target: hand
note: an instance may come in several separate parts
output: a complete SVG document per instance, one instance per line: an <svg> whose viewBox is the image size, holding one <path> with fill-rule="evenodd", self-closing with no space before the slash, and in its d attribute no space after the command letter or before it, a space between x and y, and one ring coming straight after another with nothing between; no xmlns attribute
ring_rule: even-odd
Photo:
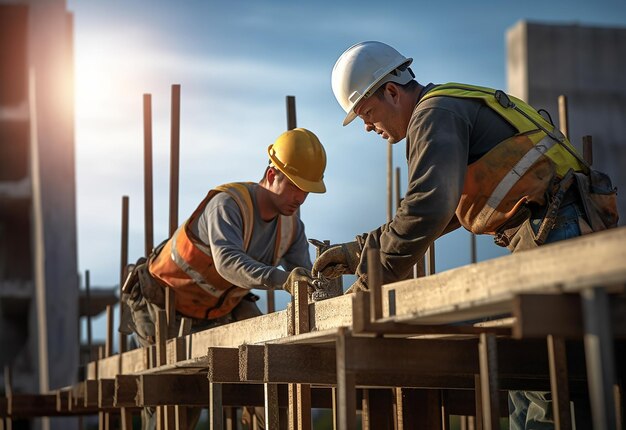
<svg viewBox="0 0 626 430"><path fill-rule="evenodd" d="M350 294L355 293L358 291L367 291L369 290L367 284L366 278L363 276L359 276L355 282L348 288L344 294Z"/></svg>
<svg viewBox="0 0 626 430"><path fill-rule="evenodd" d="M336 278L344 274L354 274L359 263L361 255L361 246L355 241L332 246L320 255L315 262L312 269L314 275L320 273L327 278Z"/></svg>
<svg viewBox="0 0 626 430"><path fill-rule="evenodd" d="M292 270L289 275L286 281L283 285L283 289L293 296L295 292L295 283L298 282L300 283L305 282L307 285L307 290L309 298L315 290L314 285L314 280L309 270L301 267L297 267Z"/></svg>

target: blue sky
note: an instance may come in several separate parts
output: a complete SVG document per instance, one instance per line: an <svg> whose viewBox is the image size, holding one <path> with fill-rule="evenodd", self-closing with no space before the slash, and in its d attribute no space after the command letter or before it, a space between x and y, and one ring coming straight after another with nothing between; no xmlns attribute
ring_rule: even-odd
<svg viewBox="0 0 626 430"><path fill-rule="evenodd" d="M130 260L143 255L143 167L142 94L153 94L155 243L166 237L168 221L170 108L171 84L180 84L182 89L179 221L183 221L211 187L229 181L259 180L267 163L266 148L286 128L285 95L296 95L298 125L315 131L327 150L328 164L325 177L328 193L310 196L301 210L308 237L339 242L352 240L356 234L374 229L386 220L386 143L377 136L365 134L358 120L347 127L340 126L345 114L335 100L330 87L330 72L338 56L352 44L366 40L380 40L393 46L406 56L414 58L413 69L421 83L458 81L506 89L505 33L521 19L550 23L613 26L626 26L626 4L622 1L456 1L383 3L370 1L329 2L275 1L86 1L70 0L67 7L74 15L76 102L76 162L79 268L91 272L92 285L111 286L118 283L122 194L130 197ZM468 233L459 230L437 241L437 271L470 263ZM493 245L490 237L480 237L478 260L504 255L508 252ZM405 142L394 145L394 166L401 166L401 190L406 190ZM279 293L279 307L287 301L287 293Z"/></svg>

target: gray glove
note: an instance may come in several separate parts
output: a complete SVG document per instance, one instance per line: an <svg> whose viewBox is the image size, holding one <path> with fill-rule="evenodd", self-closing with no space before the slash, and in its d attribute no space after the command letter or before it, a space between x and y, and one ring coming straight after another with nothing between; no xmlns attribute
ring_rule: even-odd
<svg viewBox="0 0 626 430"><path fill-rule="evenodd" d="M314 285L314 280L311 275L311 271L302 267L297 267L292 270L289 275L286 281L281 288L286 291L293 296L295 292L295 281L300 283L305 282L307 285L307 289L309 298L315 290Z"/></svg>
<svg viewBox="0 0 626 430"><path fill-rule="evenodd" d="M336 278L344 274L354 274L359 263L361 255L362 248L358 242L355 241L332 246L321 254L314 263L312 270L313 275L320 273L327 278Z"/></svg>

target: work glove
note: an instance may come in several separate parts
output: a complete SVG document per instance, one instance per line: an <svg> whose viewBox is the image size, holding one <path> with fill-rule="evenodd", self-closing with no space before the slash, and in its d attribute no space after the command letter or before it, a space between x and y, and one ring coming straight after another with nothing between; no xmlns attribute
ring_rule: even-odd
<svg viewBox="0 0 626 430"><path fill-rule="evenodd" d="M333 245L321 254L316 260L311 271L315 277L319 272L328 279L336 278L344 274L354 274L358 265L360 260L362 247L357 241Z"/></svg>
<svg viewBox="0 0 626 430"><path fill-rule="evenodd" d="M356 281L348 288L344 294L350 294L355 293L358 291L368 291L367 281L365 276L363 275L358 277Z"/></svg>
<svg viewBox="0 0 626 430"><path fill-rule="evenodd" d="M286 281L282 286L283 290L287 291L289 294L293 296L295 292L295 281L300 283L305 282L307 285L307 291L310 298L315 290L314 285L314 280L309 270L302 267L295 267L290 273Z"/></svg>

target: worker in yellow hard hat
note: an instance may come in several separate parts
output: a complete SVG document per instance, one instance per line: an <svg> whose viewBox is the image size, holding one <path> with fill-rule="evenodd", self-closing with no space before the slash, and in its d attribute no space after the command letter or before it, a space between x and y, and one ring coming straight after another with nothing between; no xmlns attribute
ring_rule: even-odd
<svg viewBox="0 0 626 430"><path fill-rule="evenodd" d="M131 309L132 322L128 320L125 328L134 331L140 344L146 347L154 342L156 313L165 306L164 288L171 288L175 297L177 320L186 316L192 320L192 332L260 315L261 311L254 302L259 298L251 293L251 289L284 290L292 294L295 281L306 283L311 293L315 289L310 270L312 265L304 225L296 213L310 192L323 194L326 190L323 179L326 163L325 150L315 134L303 128L297 128L281 134L268 148L269 163L259 183L246 182L224 184L212 189L191 215L170 238L158 247L146 260L135 266L123 288L125 300ZM145 428L152 428L152 417L145 417Z"/></svg>
<svg viewBox="0 0 626 430"><path fill-rule="evenodd" d="M474 233L493 235L497 244L518 251L616 226L618 219L614 188L606 175L591 169L557 127L528 104L499 90L458 83L440 85L419 83L410 67L412 61L387 44L376 41L365 41L348 48L337 60L332 71L331 84L335 97L345 112L344 127L358 117L362 120L366 132L375 132L392 145L405 139L408 165L408 186L406 194L392 221L352 242L331 247L319 256L313 267L313 275L337 276L342 273L355 273L358 278L348 291L367 290L367 248L379 248L384 284L406 279L433 241L443 234L461 226ZM511 429L550 428L550 402L543 393L513 392ZM527 409L528 402L534 402L534 408Z"/></svg>

